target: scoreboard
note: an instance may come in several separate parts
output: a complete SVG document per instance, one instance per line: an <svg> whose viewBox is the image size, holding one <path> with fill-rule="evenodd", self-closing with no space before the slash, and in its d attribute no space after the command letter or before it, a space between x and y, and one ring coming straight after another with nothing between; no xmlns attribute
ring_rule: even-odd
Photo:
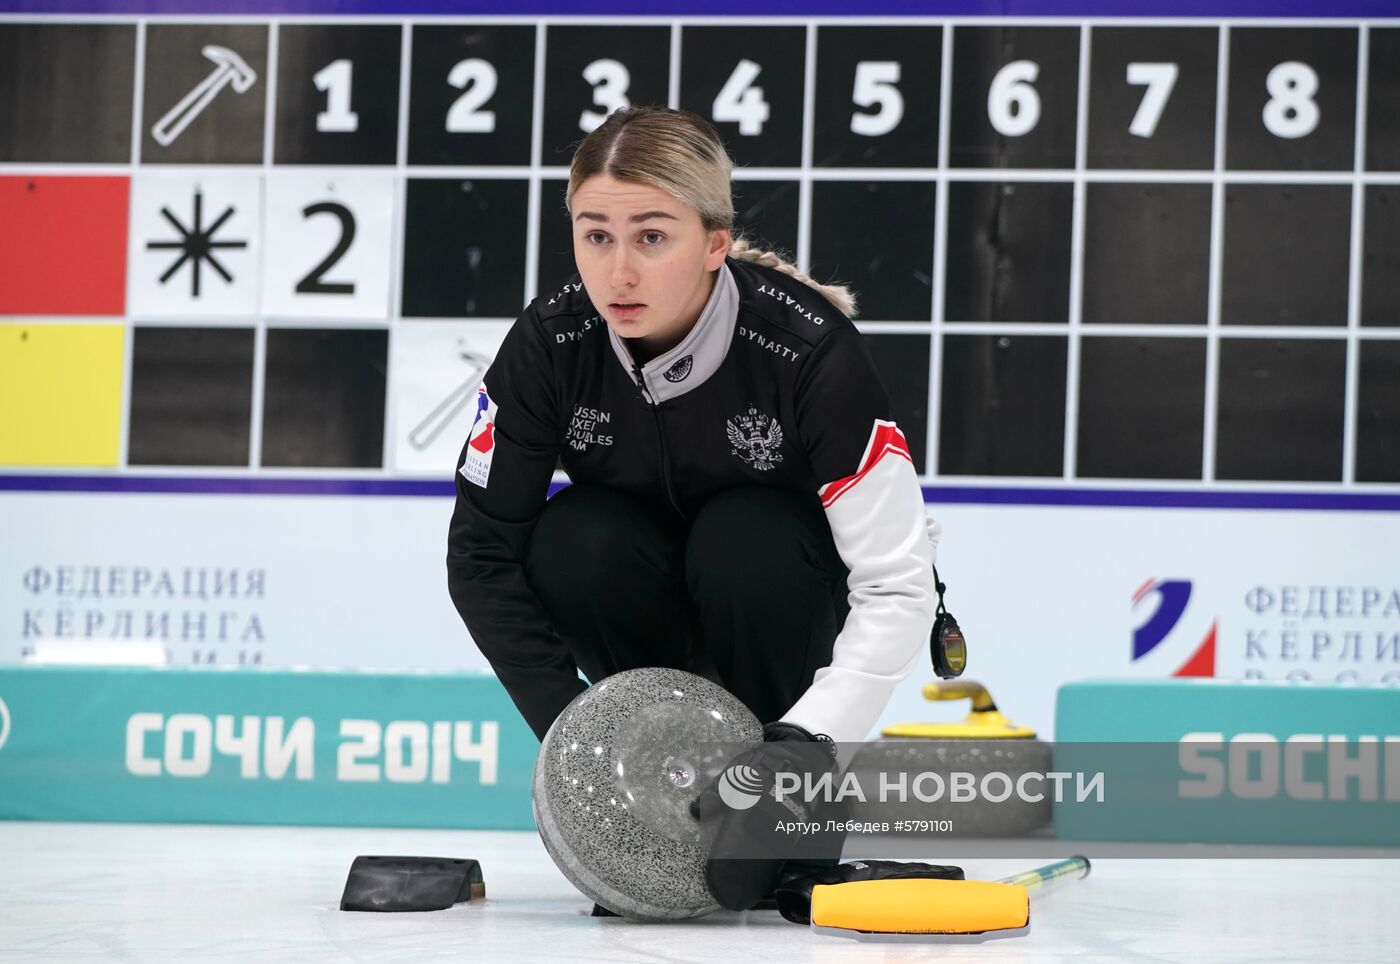
<svg viewBox="0 0 1400 964"><path fill-rule="evenodd" d="M633 103L685 107L714 121L736 162L736 204L743 231L820 277L858 290L864 331L925 480L1336 484L1400 484L1400 20L1233 20L1034 18L192 16L0 17L0 409L0 467L448 478L467 424L466 400L523 304L574 272L563 195L571 149L612 110Z"/></svg>

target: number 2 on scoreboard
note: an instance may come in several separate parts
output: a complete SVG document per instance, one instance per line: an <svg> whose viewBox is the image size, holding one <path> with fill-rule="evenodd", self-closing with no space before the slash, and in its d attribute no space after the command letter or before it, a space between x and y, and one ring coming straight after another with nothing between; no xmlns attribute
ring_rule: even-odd
<svg viewBox="0 0 1400 964"><path fill-rule="evenodd" d="M327 282L322 279L349 250L354 240L356 229L353 213L345 205L333 202L319 202L303 209L303 217L309 219L316 214L332 214L339 220L341 232L340 237L332 251L307 275L297 283L295 290L303 294L321 294L354 295L355 287L354 282Z"/></svg>
<svg viewBox="0 0 1400 964"><path fill-rule="evenodd" d="M496 112L481 109L495 94L498 83L498 74L495 67L488 61L478 58L473 58L456 63L448 73L447 83L464 91L453 103L446 116L445 125L447 131L454 133L490 133L496 130Z"/></svg>

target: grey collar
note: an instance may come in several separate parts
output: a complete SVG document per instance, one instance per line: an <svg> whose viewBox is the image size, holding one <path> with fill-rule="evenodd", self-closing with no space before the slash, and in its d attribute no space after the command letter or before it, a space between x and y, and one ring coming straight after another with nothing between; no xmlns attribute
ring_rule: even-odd
<svg viewBox="0 0 1400 964"><path fill-rule="evenodd" d="M717 272L713 290L696 324L679 344L643 365L641 371L646 390L652 402L658 403L678 397L702 384L720 367L731 345L737 321L739 291L727 264L722 264ZM620 362L632 379L635 362L623 340L609 327L609 339Z"/></svg>

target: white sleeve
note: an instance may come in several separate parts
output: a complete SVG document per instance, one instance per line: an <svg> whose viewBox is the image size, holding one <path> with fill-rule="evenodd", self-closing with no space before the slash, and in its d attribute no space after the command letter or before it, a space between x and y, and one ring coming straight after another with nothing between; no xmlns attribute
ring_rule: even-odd
<svg viewBox="0 0 1400 964"><path fill-rule="evenodd" d="M896 685L910 674L926 651L937 605L932 568L939 525L929 519L904 436L892 422L876 420L859 472L823 486L819 491L838 552L849 570L850 612L834 644L831 664L816 672L812 685L781 719L844 743L863 740L884 710Z"/></svg>

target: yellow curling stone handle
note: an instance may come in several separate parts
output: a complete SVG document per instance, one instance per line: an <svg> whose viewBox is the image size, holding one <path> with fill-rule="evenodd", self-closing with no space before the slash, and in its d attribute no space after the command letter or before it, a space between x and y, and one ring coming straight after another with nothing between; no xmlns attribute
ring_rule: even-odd
<svg viewBox="0 0 1400 964"><path fill-rule="evenodd" d="M972 709L963 721L950 723L901 723L885 728L882 732L883 737L926 739L1035 739L1035 730L1014 723L998 710L987 688L980 683L972 680L955 679L926 684L922 691L924 698L935 702L968 699L972 700Z"/></svg>

